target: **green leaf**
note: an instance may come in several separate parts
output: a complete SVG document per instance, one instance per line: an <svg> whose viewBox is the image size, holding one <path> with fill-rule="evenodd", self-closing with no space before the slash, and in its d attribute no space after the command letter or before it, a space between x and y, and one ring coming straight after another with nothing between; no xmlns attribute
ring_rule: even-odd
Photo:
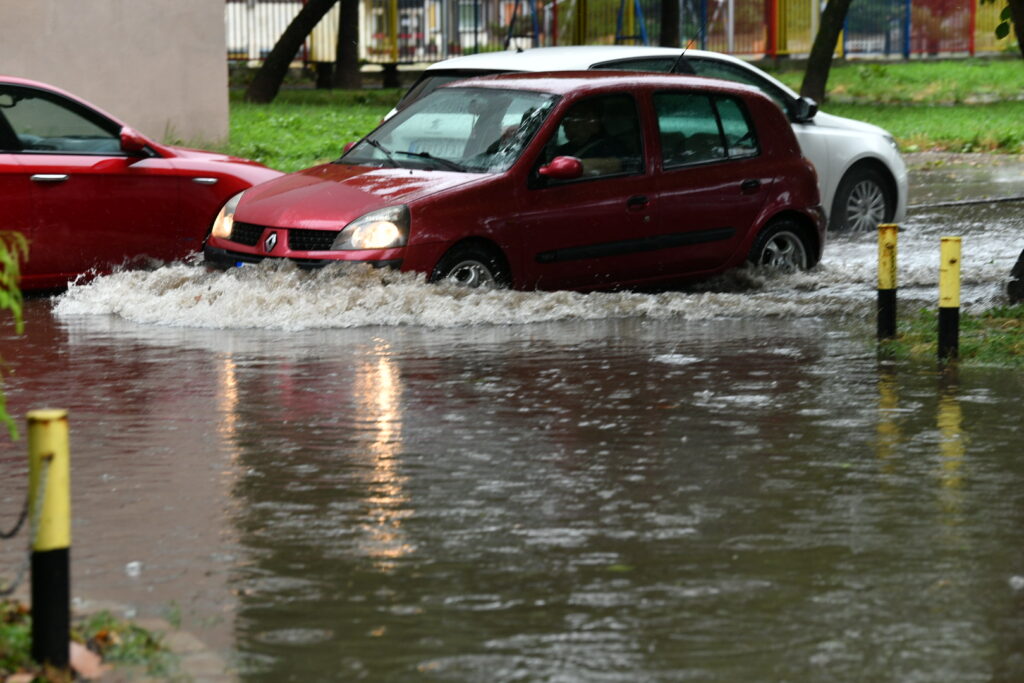
<svg viewBox="0 0 1024 683"><path fill-rule="evenodd" d="M1009 5L1005 6L1000 14L1000 19L1005 22L1011 21L1012 14L1011 9Z"/></svg>
<svg viewBox="0 0 1024 683"><path fill-rule="evenodd" d="M1010 26L1008 22L1004 22L995 27L995 34L998 39L1006 38L1009 34L1010 30Z"/></svg>

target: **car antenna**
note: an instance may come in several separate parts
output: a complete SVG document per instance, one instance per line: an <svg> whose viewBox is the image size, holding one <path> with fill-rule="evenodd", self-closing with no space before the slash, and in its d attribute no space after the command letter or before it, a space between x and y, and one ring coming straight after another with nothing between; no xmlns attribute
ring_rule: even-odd
<svg viewBox="0 0 1024 683"><path fill-rule="evenodd" d="M669 73L678 73L678 68L684 61L686 52L695 42L705 30L707 20L705 17L705 22L700 26L695 34L687 43L680 54L675 61Z"/></svg>

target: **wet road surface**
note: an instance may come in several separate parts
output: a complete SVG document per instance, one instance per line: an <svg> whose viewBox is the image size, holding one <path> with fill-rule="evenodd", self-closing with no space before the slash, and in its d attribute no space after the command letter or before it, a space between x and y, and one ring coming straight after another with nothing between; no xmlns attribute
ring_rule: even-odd
<svg viewBox="0 0 1024 683"><path fill-rule="evenodd" d="M370 270L302 272L261 267L218 276L187 265L107 277L58 298L28 301L25 336L0 338L9 408L15 416L42 405L69 408L73 431L73 595L122 603L133 613L173 615L233 661L242 680L675 681L1011 681L1024 679L1024 440L1019 411L1024 375L991 367L941 372L932 364L880 362L872 343L875 275L873 235L834 239L819 270L798 276L735 275L682 292L658 294L466 293ZM900 233L902 308L935 306L940 235L964 236L965 307L997 306L1024 227L1020 209L983 206L916 211ZM0 445L0 519L13 519L24 493L24 443ZM10 575L23 553L20 543L0 545L0 575Z"/></svg>

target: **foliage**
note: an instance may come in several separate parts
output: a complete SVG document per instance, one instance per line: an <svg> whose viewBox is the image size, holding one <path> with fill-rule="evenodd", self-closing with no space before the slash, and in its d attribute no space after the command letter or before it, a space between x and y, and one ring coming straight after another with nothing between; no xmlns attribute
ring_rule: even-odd
<svg viewBox="0 0 1024 683"><path fill-rule="evenodd" d="M20 261L28 258L28 243L24 236L17 232L0 231L0 311L9 309L14 318L16 334L21 334L23 330L22 308L23 300L18 284L20 277ZM6 403L2 389L2 358L0 358L0 423L5 424L12 441L18 438L16 426L6 409Z"/></svg>
<svg viewBox="0 0 1024 683"><path fill-rule="evenodd" d="M995 26L994 33L998 39L1003 39L1010 35L1013 22L1011 7L1007 1L1000 14L1000 23ZM984 4L997 4L998 0L980 0Z"/></svg>
<svg viewBox="0 0 1024 683"><path fill-rule="evenodd" d="M979 315L968 315L961 312L958 341L959 361L962 365L991 365L1003 367L1024 368L1024 304L994 308ZM937 311L924 309L908 319L900 321L901 331L896 339L882 342L880 349L887 356L903 359L924 359L933 360L937 358Z"/></svg>
<svg viewBox="0 0 1024 683"><path fill-rule="evenodd" d="M145 666L149 675L164 678L174 670L176 663L174 657L161 643L160 639L144 629L113 617L109 612L103 611L88 617L72 626L72 639L100 654L104 662ZM28 607L15 601L0 601L0 681L16 672L30 672L37 676L36 680L61 680L38 668L31 658L31 632L32 616Z"/></svg>

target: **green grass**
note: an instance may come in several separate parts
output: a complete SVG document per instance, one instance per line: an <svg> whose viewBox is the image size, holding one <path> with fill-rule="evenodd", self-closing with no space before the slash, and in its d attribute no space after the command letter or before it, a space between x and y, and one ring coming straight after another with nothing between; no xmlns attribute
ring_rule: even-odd
<svg viewBox="0 0 1024 683"><path fill-rule="evenodd" d="M377 125L400 97L400 90L333 91L304 89L300 90L283 90L271 105L259 105L243 102L239 92L231 92L230 142L223 150L232 154L252 159L279 170L290 172L339 158L347 142L357 140Z"/></svg>
<svg viewBox="0 0 1024 683"><path fill-rule="evenodd" d="M837 63L831 69L825 111L873 123L892 132L904 152L936 150L962 152L1024 153L1024 59L978 59L895 62L854 61ZM256 105L243 102L240 91L231 92L230 142L223 151L256 160L286 173L338 158L347 142L360 138L375 127L400 97L401 90L334 91L284 88L272 105ZM804 73L792 65L774 70L775 75L797 90Z"/></svg>
<svg viewBox="0 0 1024 683"><path fill-rule="evenodd" d="M928 105L937 104L982 103L1003 100L1020 100L1024 94L1024 60L1017 58L977 58L954 60L935 60L902 62L852 61L835 63L830 71L826 100L830 111L837 103L910 104ZM772 74L798 92L803 76L802 69L785 66Z"/></svg>
<svg viewBox="0 0 1024 683"><path fill-rule="evenodd" d="M161 643L159 638L142 628L114 618L109 612L103 611L76 622L72 627L72 639L89 647L101 655L105 663L142 666L149 676L164 678L173 672L177 664L176 659ZM9 675L19 672L35 674L37 680L50 681L65 680L59 672L44 670L31 660L31 640L32 618L30 610L16 601L4 600L0 602L0 680L4 680Z"/></svg>
<svg viewBox="0 0 1024 683"><path fill-rule="evenodd" d="M996 308L976 316L961 314L958 341L959 363L969 365L989 365L1024 369L1024 303L1019 305ZM882 353L891 358L907 360L936 360L938 351L937 346L938 329L937 312L933 310L921 310L915 315L899 322L900 330L897 339L884 341L879 345Z"/></svg>

